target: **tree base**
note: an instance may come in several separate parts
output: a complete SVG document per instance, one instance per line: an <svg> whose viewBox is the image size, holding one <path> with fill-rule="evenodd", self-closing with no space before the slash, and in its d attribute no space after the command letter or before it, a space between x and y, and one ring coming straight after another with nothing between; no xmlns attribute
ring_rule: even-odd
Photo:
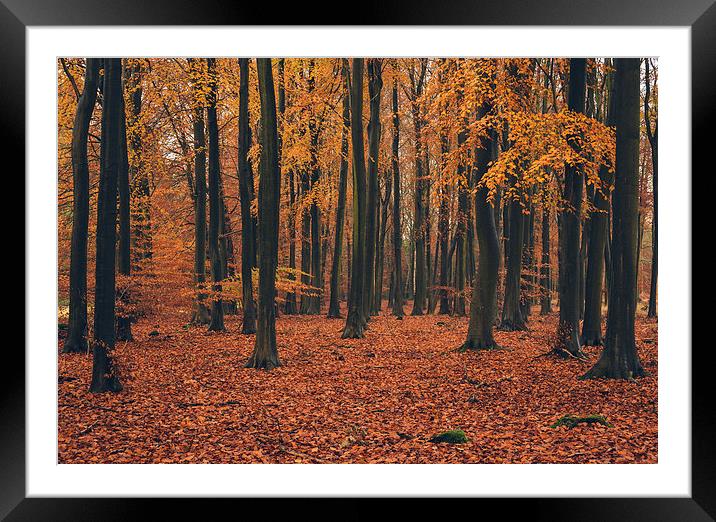
<svg viewBox="0 0 716 522"><path fill-rule="evenodd" d="M282 366L278 358L274 356L266 358L262 357L260 358L253 354L244 366L245 368L262 369L269 371L272 369Z"/></svg>
<svg viewBox="0 0 716 522"><path fill-rule="evenodd" d="M468 340L460 346L457 350L460 353L464 353L469 350L472 351L496 350L500 350L504 349L493 340L483 340L479 339L477 340Z"/></svg>
<svg viewBox="0 0 716 522"><path fill-rule="evenodd" d="M524 322L520 323L509 320L503 320L497 328L497 330L502 331L506 331L510 332L517 331L526 331L528 330L527 326Z"/></svg>
<svg viewBox="0 0 716 522"><path fill-rule="evenodd" d="M85 338L78 339L72 336L66 338L61 353L88 353L88 344Z"/></svg>
<svg viewBox="0 0 716 522"><path fill-rule="evenodd" d="M344 339L348 338L355 339L359 339L364 337L364 327L359 324L346 324L343 332L341 337Z"/></svg>
<svg viewBox="0 0 716 522"><path fill-rule="evenodd" d="M599 335L587 334L583 333L582 338L582 344L585 346L603 346L604 342L603 337Z"/></svg>
<svg viewBox="0 0 716 522"><path fill-rule="evenodd" d="M122 391L123 388L120 382L118 377L114 375L106 375L101 378L92 381L89 391L92 393L102 393L109 392L116 393Z"/></svg>
<svg viewBox="0 0 716 522"><path fill-rule="evenodd" d="M131 329L131 322L130 318L122 317L118 317L116 325L116 341L132 341L133 337Z"/></svg>

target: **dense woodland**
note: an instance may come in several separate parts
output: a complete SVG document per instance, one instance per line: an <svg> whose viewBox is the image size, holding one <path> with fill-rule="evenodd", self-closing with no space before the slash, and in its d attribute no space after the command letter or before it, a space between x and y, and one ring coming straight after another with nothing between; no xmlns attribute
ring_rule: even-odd
<svg viewBox="0 0 716 522"><path fill-rule="evenodd" d="M658 66L656 59L224 58L66 58L58 60L58 161L60 454L64 461L346 462L481 461L652 462L656 457L657 202ZM411 416L400 403L416 404L415 386L441 390L420 398L417 417L467 441L507 431L532 450L492 454L471 446L462 453L415 449L427 428L412 424L412 433L395 419ZM566 454L524 438L541 414L578 414L576 451ZM191 449L199 433L220 441L228 417L257 438L229 455ZM162 407L159 434L174 430L176 453L161 453L147 429L126 439L118 434ZM504 419L488 430L463 429L466 400L452 392L455 380L472 390L466 406L478 405ZM336 439L320 434L337 401L353 418L334 430ZM527 400L535 401L514 420L501 412ZM369 427L398 422L387 441ZM609 421L582 406L613 411ZM276 429L274 446L261 437ZM345 387L364 391L351 398ZM622 443L633 447L608 454Z"/></svg>

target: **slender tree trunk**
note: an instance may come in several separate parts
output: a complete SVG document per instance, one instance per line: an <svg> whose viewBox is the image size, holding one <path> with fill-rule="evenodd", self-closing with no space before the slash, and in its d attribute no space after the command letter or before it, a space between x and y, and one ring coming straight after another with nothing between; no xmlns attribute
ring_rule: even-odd
<svg viewBox="0 0 716 522"><path fill-rule="evenodd" d="M339 186L336 216L335 236L330 287L331 288L328 318L340 318L340 269L342 253L343 232L345 217L348 165L348 133L350 129L350 103L348 87L348 60L343 58L342 73L345 89L343 100L343 123L341 131L341 156L339 174Z"/></svg>
<svg viewBox="0 0 716 522"><path fill-rule="evenodd" d="M94 332L92 345L93 355L92 379L89 392L119 392L122 388L115 366L112 354L115 344L115 262L117 207L117 185L120 166L120 127L122 103L121 59L104 58L104 77L102 123L101 166L97 210L94 327Z"/></svg>
<svg viewBox="0 0 716 522"><path fill-rule="evenodd" d="M599 360L582 378L601 378L632 379L645 374L637 353L634 330L636 310L635 282L636 274L636 245L638 229L639 179L638 166L640 126L640 102L639 59L615 59L616 131L616 167L615 186L612 197L614 228L612 244L612 281L610 293L605 345Z"/></svg>
<svg viewBox="0 0 716 522"><path fill-rule="evenodd" d="M119 227L119 237L117 255L118 273L123 276L121 285L118 289L118 300L119 308L116 312L116 340L125 341L132 340L131 322L132 320L130 286L131 265L130 236L131 225L130 220L130 197L129 166L127 140L127 129L124 98L124 88L120 99L119 144L120 149L118 179Z"/></svg>
<svg viewBox="0 0 716 522"><path fill-rule="evenodd" d="M253 198L253 189L254 185L253 176L248 163L248 155L250 147L249 122L249 58L239 58L240 79L239 96L238 162L239 193L241 209L242 236L241 270L243 315L242 334L252 334L256 332L256 312L253 293L252 271L254 254L253 220L251 214L251 206Z"/></svg>
<svg viewBox="0 0 716 522"><path fill-rule="evenodd" d="M415 137L415 217L414 221L415 253L415 271L414 278L415 292L413 306L411 313L414 316L423 315L425 309L427 293L426 260L426 227L424 194L426 182L423 177L422 117L420 107L420 100L423 90L423 85L427 63L426 59L421 59L421 68L418 79L414 78L415 71L411 71L412 84L411 103Z"/></svg>
<svg viewBox="0 0 716 522"><path fill-rule="evenodd" d="M385 257L385 240L387 232L387 225L388 209L392 192L392 183L388 175L385 178L385 196L382 200L378 244L377 242L376 265L375 290L374 297L374 311L376 316L382 310L382 298Z"/></svg>
<svg viewBox="0 0 716 522"><path fill-rule="evenodd" d="M73 194L73 212L70 269L69 314L68 333L62 349L63 353L86 353L88 348L87 341L87 252L89 209L89 171L87 153L87 144L89 127L97 95L100 64L101 60L96 58L88 58L86 63L84 89L78 100L73 127L72 140Z"/></svg>
<svg viewBox="0 0 716 522"><path fill-rule="evenodd" d="M658 267L658 117L652 129L650 106L651 100L650 59L647 58L645 64L646 82L645 105L644 111L647 134L651 149L652 169L653 206L652 221L652 248L649 302L647 317L654 318L657 316L657 289Z"/></svg>
<svg viewBox="0 0 716 522"><path fill-rule="evenodd" d="M399 160L399 146L400 124L398 101L398 97L397 80L394 78L392 92L392 124L393 128L392 143L392 163L393 185L393 226L394 270L393 282L394 286L394 297L392 305L392 314L401 319L404 315L403 306L402 256L401 203L401 198Z"/></svg>
<svg viewBox="0 0 716 522"><path fill-rule="evenodd" d="M245 366L251 368L262 368L268 370L280 366L276 343L276 309L275 305L276 285L276 273L278 261L278 246L280 182L276 104L270 58L257 58L257 65L261 111L261 151L259 192L258 197L259 219L258 223L259 255L258 321L254 351Z"/></svg>
<svg viewBox="0 0 716 522"><path fill-rule="evenodd" d="M195 240L194 261L194 279L197 287L192 320L191 322L196 325L208 325L210 321L210 313L205 303L206 297L205 289L206 255L206 147L204 114L205 108L205 96L201 89L201 84L198 80L204 74L202 61L197 59L188 59L194 86L193 140L194 154L194 180L195 194L194 201L195 219L194 236Z"/></svg>
<svg viewBox="0 0 716 522"><path fill-rule="evenodd" d="M308 314L310 309L311 301L311 292L305 290L305 288L311 284L311 277L310 273L311 269L311 220L310 207L302 203L301 220L301 282L304 289L301 293L299 314ZM310 190L310 179L308 173L303 171L300 175L302 198L306 199Z"/></svg>
<svg viewBox="0 0 716 522"><path fill-rule="evenodd" d="M381 60L372 58L367 61L370 116L368 127L368 138L369 146L368 155L366 217L366 244L365 273L363 282L364 288L363 314L366 318L370 316L373 308L373 297L375 282L375 259L378 233L377 222L378 198L378 160L381 128L380 123L380 103L382 87Z"/></svg>
<svg viewBox="0 0 716 522"><path fill-rule="evenodd" d="M500 325L500 330L511 331L527 330L526 321L522 314L521 299L521 283L523 238L524 232L522 206L518 196L514 196L509 202L505 201L505 206L509 208L509 234L507 244L507 252L504 300Z"/></svg>
<svg viewBox="0 0 716 522"><path fill-rule="evenodd" d="M310 225L311 245L310 266L312 293L308 300L308 306L306 313L313 315L320 314L321 295L324 287L321 264L322 257L321 250L321 217L317 199L313 196L310 211ZM311 170L311 189L315 191L320 179L320 168L318 162L318 149L319 131L315 115L311 113L309 123ZM309 63L309 92L313 91L315 79L313 69L314 63L312 59Z"/></svg>
<svg viewBox="0 0 716 522"><path fill-rule="evenodd" d="M130 181L133 185L132 196L135 200L134 207L136 208L134 224L134 246L132 250L135 263L140 269L144 260L152 259L152 235L151 226L149 174L144 167L142 144L144 133L144 125L141 121L143 91L141 84L142 68L138 61L131 68L127 80L127 88L131 104L130 117L128 128L130 153L129 175Z"/></svg>
<svg viewBox="0 0 716 522"><path fill-rule="evenodd" d="M296 238L295 215L295 202L296 198L295 191L294 170L289 167L288 172L289 205L288 218L289 248L289 269L288 280L295 281L296 257ZM285 83L284 70L285 64L284 59L279 59L278 64L279 81L278 90L278 108L282 123L285 110L285 92L284 81ZM292 315L297 313L296 292L293 290L287 292L285 300L284 313L288 315Z"/></svg>
<svg viewBox="0 0 716 522"><path fill-rule="evenodd" d="M546 315L552 312L552 307L551 302L552 298L551 291L551 267L550 244L550 215L549 208L544 207L542 211L542 220L541 245L542 249L540 275L541 299L541 306L540 315Z"/></svg>
<svg viewBox="0 0 716 522"><path fill-rule="evenodd" d="M565 170L564 196L569 208L562 212L562 232L560 238L561 259L559 288L560 298L560 315L554 350L558 355L584 358L585 356L581 349L579 330L579 285L580 241L580 218L584 181L583 173L580 166L566 165ZM570 110L583 113L585 109L585 76L586 60L581 58L570 59L570 70L568 104ZM578 145L574 140L569 144L576 149Z"/></svg>
<svg viewBox="0 0 716 522"><path fill-rule="evenodd" d="M449 263L448 258L449 228L449 211L448 200L449 196L446 184L441 182L440 191L440 201L438 223L438 241L440 245L440 267L439 314L451 314L448 290ZM446 135L441 136L442 169L445 170L446 157L449 152L449 142Z"/></svg>
<svg viewBox="0 0 716 522"><path fill-rule="evenodd" d="M363 312L364 308L364 257L366 241L366 175L363 136L362 114L363 110L363 70L364 66L362 58L352 58L351 97L351 135L353 155L353 251L351 273L350 297L348 314L342 338L363 338L366 319Z"/></svg>
<svg viewBox="0 0 716 522"><path fill-rule="evenodd" d="M585 346L591 345L595 346L602 345L603 341L601 323L602 316L601 312L602 284L604 279L605 251L607 245L609 210L609 193L613 178L606 167L601 167L600 172L600 186L595 189L594 198L594 204L595 210L591 217L586 279L584 319L582 326L582 341ZM615 97L613 93L613 76L611 72L607 78L608 86L608 105L606 117L606 124L610 127L614 125L614 110Z"/></svg>
<svg viewBox="0 0 716 522"><path fill-rule="evenodd" d="M209 331L225 331L223 303L221 295L224 264L219 238L223 211L221 197L221 188L219 155L217 115L216 109L217 83L214 58L207 58L207 64L209 83L207 115L209 145L208 149L209 167L209 252L213 285L212 290L219 295L213 296L211 311L211 321L209 325Z"/></svg>
<svg viewBox="0 0 716 522"><path fill-rule="evenodd" d="M480 183L487 170L490 159L490 142L497 139L493 130L486 139L481 139L480 145L475 151L475 169L477 192L475 198L475 213L479 251L476 282L473 291L467 338L460 350L477 350L498 348L493 336L498 276L500 256L498 238L494 220L494 210L488 201L488 187ZM478 109L478 119L487 116L493 109L490 103L485 103Z"/></svg>

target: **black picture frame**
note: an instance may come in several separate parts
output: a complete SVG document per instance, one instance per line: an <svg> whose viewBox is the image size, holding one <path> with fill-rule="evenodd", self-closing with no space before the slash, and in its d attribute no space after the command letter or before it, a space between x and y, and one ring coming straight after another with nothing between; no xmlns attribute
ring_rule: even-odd
<svg viewBox="0 0 716 522"><path fill-rule="evenodd" d="M544 0L527 3L523 0L430 2L423 0L397 2L369 0L360 3L352 17L330 20L332 24L344 22L371 25L528 25L691 26L692 171L708 176L713 170L711 131L716 95L716 0L674 0L658 2L647 0ZM13 171L6 166L5 174L21 179L17 172L24 172L24 155L16 153L25 149L25 91L26 27L49 25L279 25L290 22L316 25L318 6L295 5L297 13L266 2L251 3L214 0L116 0L109 2L86 0L0 0L0 111L3 157L19 160ZM0 470L0 516L12 520L127 520L159 508L165 517L186 517L195 512L205 519L211 508L236 508L247 514L251 506L278 514L277 508L291 509L294 514L309 508L310 499L223 499L112 499L26 498L25 439L25 356L14 341L5 343L0 381ZM716 467L714 461L714 440L713 403L709 400L713 367L707 360L713 347L704 344L692 351L692 494L691 498L450 499L450 511L465 509L477 516L491 507L507 513L522 512L533 518L555 520L714 520L716 516ZM323 511L333 518L363 519L387 512L379 499L327 499ZM425 510L425 498L401 501L402 519ZM326 7L332 14L341 12L336 3ZM686 350L693 342L686 338L683 346L672 348ZM311 505L312 515L321 514Z"/></svg>

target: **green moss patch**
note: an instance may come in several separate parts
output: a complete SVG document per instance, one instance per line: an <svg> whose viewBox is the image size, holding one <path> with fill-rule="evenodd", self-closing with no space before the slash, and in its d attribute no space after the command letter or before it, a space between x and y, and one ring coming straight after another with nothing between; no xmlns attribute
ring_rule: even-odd
<svg viewBox="0 0 716 522"><path fill-rule="evenodd" d="M611 425L603 415L594 414L581 417L572 415L565 415L559 418L551 427L554 428L561 426L567 426L570 430L579 424L601 424L610 427Z"/></svg>
<svg viewBox="0 0 716 522"><path fill-rule="evenodd" d="M469 440L463 430L450 430L440 433L439 433L430 438L430 442L441 443L447 443L456 444L467 443Z"/></svg>

